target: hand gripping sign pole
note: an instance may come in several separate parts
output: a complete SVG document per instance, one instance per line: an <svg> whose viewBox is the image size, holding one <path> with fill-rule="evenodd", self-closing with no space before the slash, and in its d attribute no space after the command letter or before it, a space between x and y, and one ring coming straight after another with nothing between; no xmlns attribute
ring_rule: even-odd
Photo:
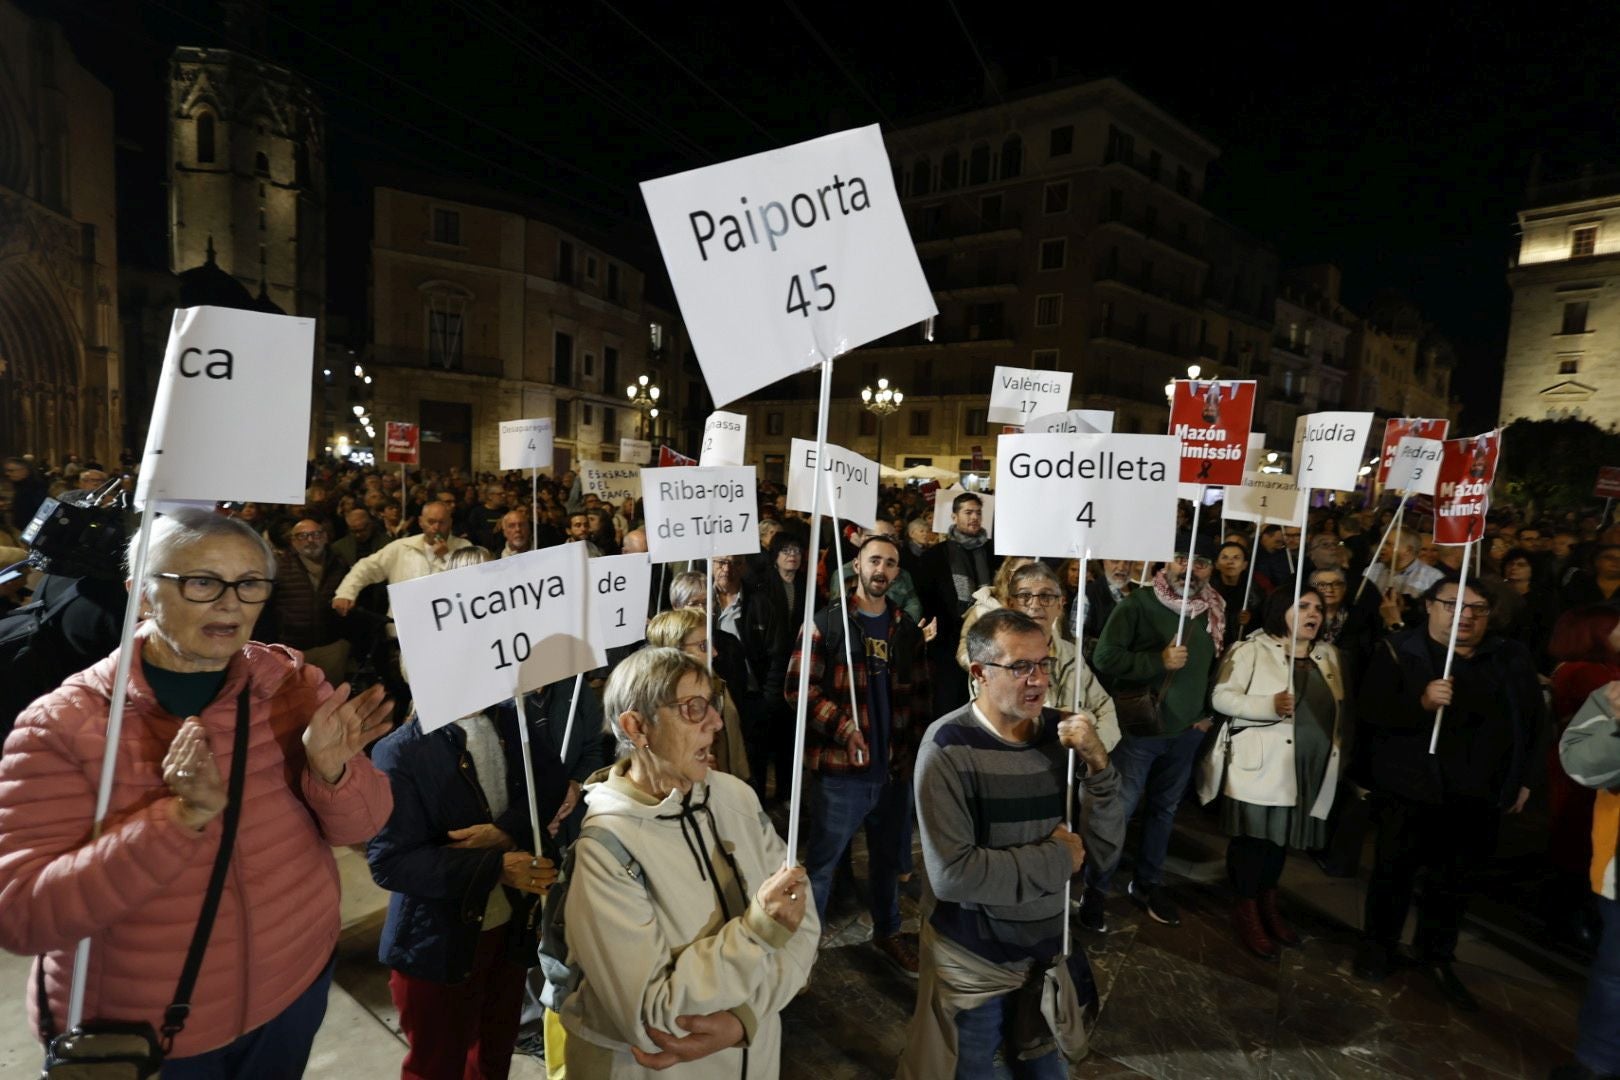
<svg viewBox="0 0 1620 1080"><path fill-rule="evenodd" d="M801 658L799 673L785 866L792 867L797 861L810 667L810 650L812 641L816 577L815 570L819 556L819 547L823 485L815 484L813 490L808 553L804 565L809 568L806 575L804 612L799 639ZM818 468L826 457L833 360L822 353L816 443Z"/></svg>
<svg viewBox="0 0 1620 1080"><path fill-rule="evenodd" d="M1195 500L1190 529L1183 590L1179 609L1175 644L1179 647L1182 643L1184 625L1187 614L1187 605L1190 592L1190 584L1193 573L1194 554L1197 544L1197 533L1201 507L1203 500L1204 489L1201 484L1198 489L1199 497Z"/></svg>
<svg viewBox="0 0 1620 1080"><path fill-rule="evenodd" d="M1472 543L1462 545L1462 560L1459 570L1459 578L1452 615L1452 619L1442 679L1449 681L1456 649L1461 615L1466 599L1467 579L1469 560L1469 553ZM1444 705L1436 711L1429 749L1431 755L1436 753L1439 735L1445 710Z"/></svg>

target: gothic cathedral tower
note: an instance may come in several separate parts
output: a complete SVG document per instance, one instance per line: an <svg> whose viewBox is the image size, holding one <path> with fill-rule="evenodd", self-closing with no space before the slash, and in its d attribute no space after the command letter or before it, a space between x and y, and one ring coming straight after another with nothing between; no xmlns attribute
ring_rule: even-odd
<svg viewBox="0 0 1620 1080"><path fill-rule="evenodd" d="M314 93L296 73L261 59L265 50L253 47L248 35L248 51L188 46L176 48L170 67L169 175L170 181L170 269L177 274L212 261L262 300L267 299L284 313L320 318L325 312L325 135L322 108ZM227 34L234 41L242 41L237 17L229 20ZM244 5L226 5L234 17Z"/></svg>

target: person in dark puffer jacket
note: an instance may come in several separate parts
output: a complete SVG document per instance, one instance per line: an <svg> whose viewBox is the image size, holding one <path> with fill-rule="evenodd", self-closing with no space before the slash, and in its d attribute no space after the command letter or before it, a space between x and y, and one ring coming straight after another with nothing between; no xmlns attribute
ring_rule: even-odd
<svg viewBox="0 0 1620 1080"><path fill-rule="evenodd" d="M498 1080L507 1077L518 1029L526 972L536 954L540 899L556 877L552 861L541 857L529 823L520 740L513 711L493 708L427 732L416 717L377 745L372 761L388 776L395 796L392 817L368 846L367 856L376 883L392 892L378 956L391 970L389 988L411 1047L402 1068L404 1077L462 1076L464 1063L477 1062L478 1076ZM547 738L540 734L530 736L540 822L551 822L568 794L569 778Z"/></svg>

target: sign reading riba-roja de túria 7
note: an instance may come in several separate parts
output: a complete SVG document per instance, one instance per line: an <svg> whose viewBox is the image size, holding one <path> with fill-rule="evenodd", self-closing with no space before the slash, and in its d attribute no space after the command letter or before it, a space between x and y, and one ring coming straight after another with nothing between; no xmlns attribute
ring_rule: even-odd
<svg viewBox="0 0 1620 1080"><path fill-rule="evenodd" d="M1168 559L1174 547L1180 448L1176 437L1132 434L1044 434L1002 435L998 441L996 464L998 528L994 543L997 554L1014 553L1044 556Z"/></svg>
<svg viewBox="0 0 1620 1080"><path fill-rule="evenodd" d="M759 550L755 474L752 466L680 467L649 469L642 471L642 495L649 551L653 562L660 563L724 555L753 554Z"/></svg>

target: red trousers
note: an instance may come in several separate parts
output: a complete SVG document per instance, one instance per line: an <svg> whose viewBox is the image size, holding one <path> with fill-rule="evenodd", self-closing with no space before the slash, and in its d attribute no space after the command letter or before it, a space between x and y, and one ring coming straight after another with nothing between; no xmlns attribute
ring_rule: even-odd
<svg viewBox="0 0 1620 1080"><path fill-rule="evenodd" d="M400 1072L403 1080L507 1080L520 1021L526 970L503 957L508 927L503 926L481 933L470 977L460 984L442 984L391 971L388 985L410 1047Z"/></svg>

